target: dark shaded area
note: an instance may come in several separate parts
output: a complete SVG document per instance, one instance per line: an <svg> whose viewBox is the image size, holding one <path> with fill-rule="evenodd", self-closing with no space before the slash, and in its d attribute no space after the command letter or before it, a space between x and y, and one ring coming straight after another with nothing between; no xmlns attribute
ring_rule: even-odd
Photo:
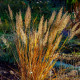
<svg viewBox="0 0 80 80"><path fill-rule="evenodd" d="M17 72L18 72L18 66L16 65L11 64L6 62L0 61L0 80L20 80L19 76Z"/></svg>

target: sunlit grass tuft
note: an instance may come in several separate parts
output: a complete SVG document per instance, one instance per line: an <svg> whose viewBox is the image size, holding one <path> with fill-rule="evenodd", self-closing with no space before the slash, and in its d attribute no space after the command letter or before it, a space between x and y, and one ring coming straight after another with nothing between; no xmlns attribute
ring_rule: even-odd
<svg viewBox="0 0 80 80"><path fill-rule="evenodd" d="M29 6L28 6L25 17L25 21L23 22L22 20L21 13L20 11L19 14L16 14L16 31L17 35L16 46L19 57L20 70L21 74L21 80L45 80L47 78L49 80L50 77L51 80L55 80L53 79L54 73L52 76L48 75L48 74L55 64L57 60L57 58L59 55L60 54L58 50L56 53L57 48L58 49L60 41L61 41L62 37L62 32L69 22L70 18L70 15L67 14L67 11L62 17L62 9L64 8L61 8L57 16L56 20L54 20L56 14L55 11L52 13L51 19L50 17L49 21L44 21L44 16L41 17L38 29L38 31L36 30L32 30L32 32L30 28L31 26L30 27L31 19L31 11ZM72 30L69 37L71 37L71 38L67 38L68 40L72 39L73 36L72 31L73 33L75 29L78 24L76 24ZM79 33L80 30L77 30L74 35L78 33ZM66 41L66 39L62 46L61 48L62 48ZM24 22L26 24L23 27Z"/></svg>

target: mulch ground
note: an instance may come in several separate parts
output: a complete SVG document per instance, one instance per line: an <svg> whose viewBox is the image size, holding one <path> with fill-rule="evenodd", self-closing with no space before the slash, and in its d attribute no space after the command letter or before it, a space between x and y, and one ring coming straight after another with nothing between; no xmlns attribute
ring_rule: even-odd
<svg viewBox="0 0 80 80"><path fill-rule="evenodd" d="M17 72L17 68L16 65L9 64L4 62L0 62L0 80L20 80Z"/></svg>

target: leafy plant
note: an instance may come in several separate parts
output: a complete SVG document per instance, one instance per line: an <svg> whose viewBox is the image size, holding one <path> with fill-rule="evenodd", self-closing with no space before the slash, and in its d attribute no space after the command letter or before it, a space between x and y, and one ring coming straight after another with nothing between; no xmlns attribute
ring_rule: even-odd
<svg viewBox="0 0 80 80"><path fill-rule="evenodd" d="M17 62L15 61L19 59L18 58L17 52L15 47L16 47L14 43L13 42L14 40L11 41L7 38L8 34L6 35L1 35L0 38L0 61L4 61L9 63L13 63L13 64ZM16 59L15 60L15 58L16 58Z"/></svg>
<svg viewBox="0 0 80 80"><path fill-rule="evenodd" d="M10 23L5 19L5 22L2 22L1 26L0 24L0 32L5 33L10 33L11 32L11 28L12 24Z"/></svg>

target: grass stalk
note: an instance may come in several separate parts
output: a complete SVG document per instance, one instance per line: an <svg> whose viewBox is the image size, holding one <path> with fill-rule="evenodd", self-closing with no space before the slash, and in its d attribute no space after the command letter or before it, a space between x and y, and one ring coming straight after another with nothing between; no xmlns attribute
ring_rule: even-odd
<svg viewBox="0 0 80 80"><path fill-rule="evenodd" d="M55 10L52 14L51 18L50 18L48 22L46 19L45 24L44 21L44 16L42 16L42 17L39 24L38 31L35 30L31 31L30 31L31 15L31 10L29 6L28 6L25 17L25 22L22 21L21 12L19 12L19 16L17 13L16 16L16 29L17 37L16 46L19 57L19 61L21 74L21 80L45 80L47 78L49 80L50 77L52 80L54 80L51 75L51 77L48 74L55 64L57 60L56 58L58 57L60 53L55 51L58 49L59 45L60 42L62 38L62 34L61 34L63 30L64 30L68 23L70 19L70 15L67 14L67 11L62 17L62 9L64 8L61 8L57 16L56 20L54 20L56 14ZM79 24L76 24L72 30L73 31L76 27ZM24 29L26 30L23 30L23 23L25 23L25 27ZM76 34L79 33L80 30L78 30L74 33ZM62 48L65 43L66 42L64 42L61 48L62 50ZM29 27L29 32L28 30ZM43 22L44 24L43 26Z"/></svg>

